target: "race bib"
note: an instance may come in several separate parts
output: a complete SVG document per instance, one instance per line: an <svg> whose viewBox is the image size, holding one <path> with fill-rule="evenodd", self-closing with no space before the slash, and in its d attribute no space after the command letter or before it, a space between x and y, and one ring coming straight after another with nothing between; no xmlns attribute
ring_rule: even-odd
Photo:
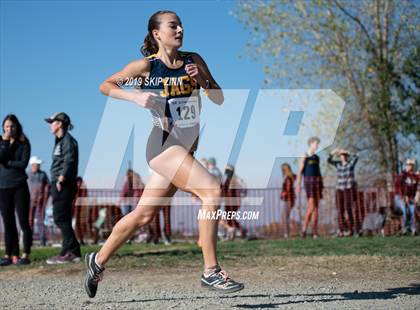
<svg viewBox="0 0 420 310"><path fill-rule="evenodd" d="M168 100L171 116L173 120L174 127L184 128L193 127L199 123L199 104L197 96L190 96L192 97L173 98Z"/></svg>

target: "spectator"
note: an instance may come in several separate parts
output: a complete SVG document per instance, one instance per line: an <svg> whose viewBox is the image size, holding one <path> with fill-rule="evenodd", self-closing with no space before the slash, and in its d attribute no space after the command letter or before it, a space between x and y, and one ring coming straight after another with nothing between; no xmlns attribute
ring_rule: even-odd
<svg viewBox="0 0 420 310"><path fill-rule="evenodd" d="M336 206L338 211L339 229L338 236L340 237L353 234L358 237L361 229L361 221L360 210L357 197L357 189L354 172L358 158L357 154L351 154L347 151L343 149L335 149L329 154L328 163L336 167L337 173L336 196ZM335 160L333 159L335 155L340 155L340 160ZM356 215L356 224L353 215L353 209L355 210L354 214ZM347 215L347 221L346 219L345 212Z"/></svg>
<svg viewBox="0 0 420 310"><path fill-rule="evenodd" d="M397 176L395 184L395 204L396 208L400 209L402 216L402 222L401 233L406 234L410 230L412 235L414 236L416 232L415 213L415 205L414 201L418 186L418 176L414 173L415 163L415 159L407 159L405 169L401 174Z"/></svg>
<svg viewBox="0 0 420 310"><path fill-rule="evenodd" d="M169 204L170 205L160 207L163 214L164 228L164 244L166 245L170 245L172 244L171 221L171 205ZM156 222L160 223L159 213L158 212ZM160 231L160 226L159 229Z"/></svg>
<svg viewBox="0 0 420 310"><path fill-rule="evenodd" d="M126 178L121 194L122 202L121 211L124 216L133 210L137 204L137 202L141 196L141 192L144 187L144 184L139 174L132 169L128 169L126 173Z"/></svg>
<svg viewBox="0 0 420 310"><path fill-rule="evenodd" d="M50 193L50 183L47 174L43 171L41 169L42 160L36 156L30 157L29 164L31 165L31 169L28 175L28 179L29 187L31 195L31 221L30 221L32 230L36 222L36 229L38 236L38 240L40 241L41 245L45 246L47 240L46 231L44 223L45 217L45 209Z"/></svg>
<svg viewBox="0 0 420 310"><path fill-rule="evenodd" d="M148 235L147 242L153 242L154 244L158 244L160 239L162 236L160 222L160 211L164 212L163 213L164 219L164 245L171 245L171 214L170 216L171 209L171 205L162 206L155 216L151 223L148 226Z"/></svg>
<svg viewBox="0 0 420 310"><path fill-rule="evenodd" d="M97 203L92 204L94 205L90 205L88 210L87 217L87 224L89 232L93 244L98 244L99 240L99 230L96 224L99 218L100 213L100 209Z"/></svg>
<svg viewBox="0 0 420 310"><path fill-rule="evenodd" d="M4 119L2 125L3 133L0 139L0 209L3 219L4 227L5 231L4 235L5 241L5 255L0 261L0 266L5 266L13 264L26 265L30 263L29 256L32 243L32 233L29 220L30 214L30 195L27 182L27 175L25 170L28 164L31 149L30 142L23 132L22 126L15 115L9 114ZM21 229L23 233L23 244L24 248L22 257L19 260L19 242L15 216L16 211Z"/></svg>
<svg viewBox="0 0 420 310"><path fill-rule="evenodd" d="M216 164L216 160L214 157L210 157L212 158L207 159L207 169L209 173L216 177L217 181L221 186L222 188L222 181L223 177L221 172L219 168L218 168ZM226 220L224 219L219 219L219 227L221 226L222 227L226 230L227 234L227 239L232 240L235 238L235 227L230 226ZM200 240L196 243L200 244ZM205 163L206 162L202 163L204 165ZM223 197L226 198L228 197Z"/></svg>
<svg viewBox="0 0 420 310"><path fill-rule="evenodd" d="M297 178L297 190L299 194L301 191L301 179L304 174L304 184L309 206L306 211L304 224L302 230L302 237L306 238L307 229L310 221L312 220L313 224L313 237L314 239L318 237L318 210L320 199L322 200L323 182L320 170L320 162L319 157L315 154L321 140L317 137L311 137L308 141L309 149L302 158L300 162Z"/></svg>
<svg viewBox="0 0 420 310"><path fill-rule="evenodd" d="M284 211L285 217L285 226L286 228L284 234L284 238L288 238L290 230L289 231L290 223L290 213L295 204L296 197L295 193L294 184L296 177L293 173L291 168L289 164L285 163L281 166L283 178L283 182L281 196L280 198L285 202L285 207Z"/></svg>
<svg viewBox="0 0 420 310"><path fill-rule="evenodd" d="M217 179L220 185L222 178L222 174L218 167L217 167L216 163L216 159L212 157L207 160L207 168L210 174L214 175Z"/></svg>
<svg viewBox="0 0 420 310"><path fill-rule="evenodd" d="M227 165L224 176L222 186L222 190L225 200L225 210L230 213L238 211L240 207L241 202L241 198L246 195L245 189L243 187L239 179L235 173L234 166L230 165ZM228 227L235 228L232 230L228 230L228 234L235 234L235 231L239 231L241 235L241 238L245 238L247 232L245 228L241 226L239 222L235 218L231 218L227 220Z"/></svg>
<svg viewBox="0 0 420 310"><path fill-rule="evenodd" d="M376 235L380 235L385 238L385 226L387 218L387 212L386 212L388 208L386 206L384 207L380 207L379 210L375 210L374 212L369 212L364 218L361 231L359 232L363 235L367 236Z"/></svg>
<svg viewBox="0 0 420 310"><path fill-rule="evenodd" d="M88 192L82 178L79 176L76 180L76 193L75 197L73 201L73 208L72 206L74 216L75 224L75 232L80 244L85 245L84 237L87 233L89 229L88 228L89 207L86 203L86 201L78 201L78 197L82 199L88 197Z"/></svg>
<svg viewBox="0 0 420 310"><path fill-rule="evenodd" d="M133 169L129 168L126 173L126 177L121 194L121 211L123 216L124 216L134 210L142 194L144 188L144 184L140 175L136 172ZM147 227L141 228L146 230L149 235L151 229L148 225ZM133 236L126 242L131 243L135 236Z"/></svg>
<svg viewBox="0 0 420 310"><path fill-rule="evenodd" d="M69 132L73 127L69 116L63 112L59 112L44 120L50 124L51 133L55 136L55 143L52 155L53 159L51 167L51 191L53 207L53 217L55 223L61 231L63 239L62 249L59 255L47 259L47 264L59 264L73 262L79 262L81 257L80 245L75 235L72 225L72 205L77 189L77 185L76 181L78 172L78 145L76 140L71 136Z"/></svg>

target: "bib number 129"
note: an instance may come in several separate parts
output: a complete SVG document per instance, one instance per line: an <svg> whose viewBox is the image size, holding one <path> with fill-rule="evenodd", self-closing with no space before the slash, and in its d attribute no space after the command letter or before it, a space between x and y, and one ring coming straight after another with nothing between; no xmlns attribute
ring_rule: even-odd
<svg viewBox="0 0 420 310"><path fill-rule="evenodd" d="M199 114L198 97L184 97L182 98L173 98L168 100L170 107L172 117L174 121L174 124L176 127L185 128L194 126L199 123Z"/></svg>

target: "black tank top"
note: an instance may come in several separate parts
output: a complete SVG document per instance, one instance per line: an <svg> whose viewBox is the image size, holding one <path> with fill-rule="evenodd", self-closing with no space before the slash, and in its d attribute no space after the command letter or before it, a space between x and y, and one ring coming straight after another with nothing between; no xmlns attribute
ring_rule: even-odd
<svg viewBox="0 0 420 310"><path fill-rule="evenodd" d="M190 127L194 122L199 120L199 114L201 107L201 99L198 92L200 87L195 80L189 77L185 70L186 63L194 63L190 52L178 51L183 60L183 65L176 69L169 68L154 54L147 57L150 62L150 76L143 81L141 88L145 90L153 90L162 97L166 99L165 112L165 116L170 118L182 128ZM154 125L159 126L155 121L159 116L155 111L152 111ZM186 99L190 99L188 104L184 104ZM199 103L198 108L195 106L195 102Z"/></svg>
<svg viewBox="0 0 420 310"><path fill-rule="evenodd" d="M313 156L308 156L305 158L303 171L303 175L306 177L319 177L321 176L320 167L320 161L319 157L315 154L311 155Z"/></svg>
<svg viewBox="0 0 420 310"><path fill-rule="evenodd" d="M163 110L166 117L170 120L172 127L170 134L180 141L187 147L192 146L198 137L200 127L199 123L201 107L201 98L199 94L199 86L196 81L189 76L185 70L185 66L189 63L193 63L192 53L188 52L178 51L183 61L183 65L176 69L169 68L154 54L147 57L150 62L150 72L149 77L144 80L141 86L142 90L152 90L161 97L165 98ZM151 109L153 125L162 129L162 115Z"/></svg>

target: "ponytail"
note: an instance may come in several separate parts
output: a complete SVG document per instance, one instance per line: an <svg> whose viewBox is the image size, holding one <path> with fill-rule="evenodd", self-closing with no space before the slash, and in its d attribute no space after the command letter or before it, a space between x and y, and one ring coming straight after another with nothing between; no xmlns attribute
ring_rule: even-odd
<svg viewBox="0 0 420 310"><path fill-rule="evenodd" d="M144 43L142 47L141 48L141 53L146 57L151 55L157 53L157 52L159 48L157 43L153 36L149 33L148 33L144 40Z"/></svg>

